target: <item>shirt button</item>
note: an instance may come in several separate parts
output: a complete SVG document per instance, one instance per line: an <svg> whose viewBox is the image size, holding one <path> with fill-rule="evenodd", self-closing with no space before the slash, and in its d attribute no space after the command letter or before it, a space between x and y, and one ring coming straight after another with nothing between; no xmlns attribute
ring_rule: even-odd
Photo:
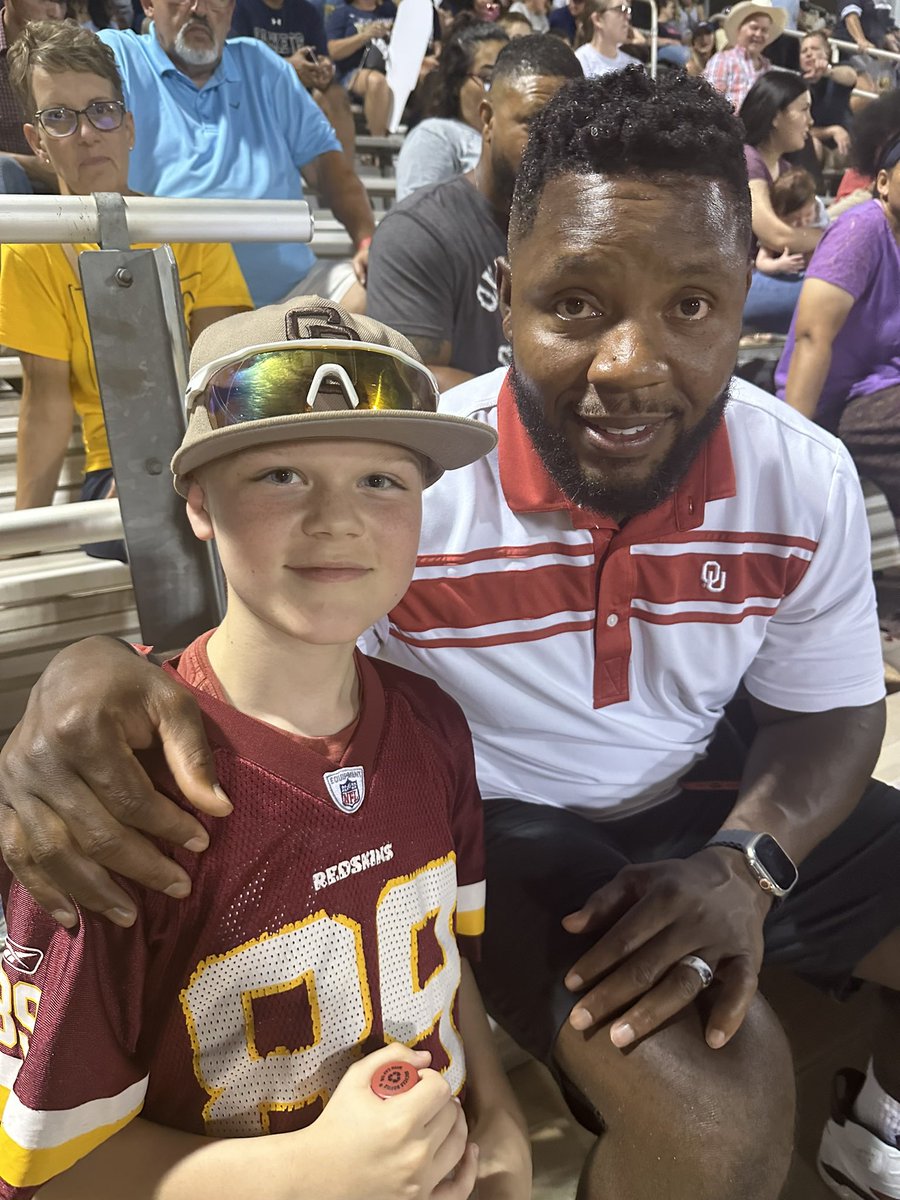
<svg viewBox="0 0 900 1200"><path fill-rule="evenodd" d="M619 619L617 615L614 613L608 616L606 620L607 626L611 628L615 627L618 623Z"/></svg>

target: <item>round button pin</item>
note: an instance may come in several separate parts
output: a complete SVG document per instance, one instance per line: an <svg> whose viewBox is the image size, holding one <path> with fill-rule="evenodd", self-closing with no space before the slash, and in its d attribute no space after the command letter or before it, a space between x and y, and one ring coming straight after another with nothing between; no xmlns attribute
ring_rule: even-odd
<svg viewBox="0 0 900 1200"><path fill-rule="evenodd" d="M420 1081L417 1071L406 1062L396 1061L387 1064L374 1073L371 1080L371 1088L374 1094L382 1098L389 1098L409 1091Z"/></svg>

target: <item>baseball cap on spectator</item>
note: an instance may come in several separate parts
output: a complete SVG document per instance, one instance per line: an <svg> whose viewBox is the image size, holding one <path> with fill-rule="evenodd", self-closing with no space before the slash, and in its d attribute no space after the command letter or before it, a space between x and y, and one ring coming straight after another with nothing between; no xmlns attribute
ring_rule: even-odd
<svg viewBox="0 0 900 1200"><path fill-rule="evenodd" d="M198 337L191 354L191 375L186 394L188 428L171 464L178 493L187 496L189 474L204 465L252 446L302 438L371 440L402 446L426 458L426 486L436 481L444 471L468 465L492 450L497 434L480 422L436 411L440 394L435 380L406 338L371 318L354 315L319 297L303 297L229 317L210 326Z"/></svg>
<svg viewBox="0 0 900 1200"><path fill-rule="evenodd" d="M769 45L785 31L787 16L786 10L775 6L768 0L741 0L728 11L722 26L730 44L734 44L738 30L745 22L754 16L760 15L770 18L771 25L765 45Z"/></svg>
<svg viewBox="0 0 900 1200"><path fill-rule="evenodd" d="M709 34L716 34L716 26L707 20L696 24L691 31L691 39L692 41L698 37Z"/></svg>

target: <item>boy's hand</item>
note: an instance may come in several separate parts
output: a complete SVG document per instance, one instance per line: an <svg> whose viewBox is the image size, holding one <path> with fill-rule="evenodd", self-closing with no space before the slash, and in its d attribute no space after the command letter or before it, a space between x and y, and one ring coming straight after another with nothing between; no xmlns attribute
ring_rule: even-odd
<svg viewBox="0 0 900 1200"><path fill-rule="evenodd" d="M174 897L185 897L191 888L187 873L157 850L143 834L199 852L209 844L206 831L192 816L156 792L132 751L148 747L159 737L177 785L191 803L207 814L223 817L232 807L218 786L198 707L188 692L175 680L115 639L95 637L68 648L56 656L33 689L24 717L0 754L0 845L5 862L38 903L61 924L72 928L78 920L71 899L125 927L136 918L130 897L110 879L110 870Z"/></svg>
<svg viewBox="0 0 900 1200"><path fill-rule="evenodd" d="M323 1172L316 1191L325 1200L351 1200L365 1193L366 1200L395 1200L400 1196L418 1200L468 1200L476 1182L477 1149L467 1143L467 1128L464 1113L441 1074L429 1069L431 1054L395 1043L361 1059L348 1070L320 1117L308 1131L313 1161L305 1151L306 1171ZM384 1100L372 1092L371 1077L392 1061L405 1061L420 1072L419 1083L407 1092Z"/></svg>

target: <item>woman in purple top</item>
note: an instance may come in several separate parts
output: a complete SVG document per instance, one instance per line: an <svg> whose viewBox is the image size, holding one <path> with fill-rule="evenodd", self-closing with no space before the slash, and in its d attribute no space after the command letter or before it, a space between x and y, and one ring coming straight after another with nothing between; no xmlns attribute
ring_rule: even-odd
<svg viewBox="0 0 900 1200"><path fill-rule="evenodd" d="M879 152L874 198L842 214L827 231L810 262L792 328L776 373L777 392L793 407L839 435L846 444L860 472L883 490L896 519L900 515L900 260L900 128Z"/></svg>
<svg viewBox="0 0 900 1200"><path fill-rule="evenodd" d="M745 154L750 184L754 240L775 254L777 270L754 271L744 311L744 328L755 331L786 334L800 293L805 257L813 251L822 233L821 229L792 227L775 215L770 198L770 185L792 164L783 156L803 148L812 126L810 92L802 78L790 72L774 69L760 76L750 89L739 111L739 116L745 127Z"/></svg>

